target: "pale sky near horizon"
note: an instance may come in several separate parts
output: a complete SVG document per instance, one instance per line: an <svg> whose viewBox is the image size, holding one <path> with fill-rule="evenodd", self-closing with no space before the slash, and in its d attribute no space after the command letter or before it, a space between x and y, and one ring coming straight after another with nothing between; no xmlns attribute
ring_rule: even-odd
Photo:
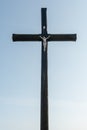
<svg viewBox="0 0 87 130"><path fill-rule="evenodd" d="M41 70L41 42L19 42L13 43L12 38L12 33L27 33L25 34L32 33L37 33L37 34L41 32L41 7L47 7L47 13L48 33L77 33L77 42L52 42L48 43L48 75L49 97L49 130L87 130L87 14L86 16L87 8L87 1L85 0L40 0L14 0L16 1L8 0L0 0L0 62L0 122L0 130L40 130L40 106Z"/></svg>

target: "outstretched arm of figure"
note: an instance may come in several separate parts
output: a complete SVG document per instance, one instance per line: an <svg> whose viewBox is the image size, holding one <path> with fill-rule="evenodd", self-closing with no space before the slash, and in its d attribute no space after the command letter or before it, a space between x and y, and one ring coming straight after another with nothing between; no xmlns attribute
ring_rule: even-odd
<svg viewBox="0 0 87 130"><path fill-rule="evenodd" d="M40 37L43 41L43 37L41 36Z"/></svg>
<svg viewBox="0 0 87 130"><path fill-rule="evenodd" d="M47 41L50 37L50 34L46 39Z"/></svg>

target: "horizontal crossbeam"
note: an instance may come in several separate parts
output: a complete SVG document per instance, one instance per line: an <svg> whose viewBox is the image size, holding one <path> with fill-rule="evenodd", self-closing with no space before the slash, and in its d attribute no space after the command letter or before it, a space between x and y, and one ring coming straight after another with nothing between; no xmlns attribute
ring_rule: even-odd
<svg viewBox="0 0 87 130"><path fill-rule="evenodd" d="M12 38L14 42L15 41L42 41L41 36L44 37L40 34L13 34ZM47 34L47 37L50 37L46 40L49 41L76 41L76 34Z"/></svg>
<svg viewBox="0 0 87 130"><path fill-rule="evenodd" d="M13 41L42 41L40 37L42 35L38 34L13 34L12 37Z"/></svg>
<svg viewBox="0 0 87 130"><path fill-rule="evenodd" d="M76 34L49 34L49 36L50 36L48 41L76 41L77 37L76 38Z"/></svg>

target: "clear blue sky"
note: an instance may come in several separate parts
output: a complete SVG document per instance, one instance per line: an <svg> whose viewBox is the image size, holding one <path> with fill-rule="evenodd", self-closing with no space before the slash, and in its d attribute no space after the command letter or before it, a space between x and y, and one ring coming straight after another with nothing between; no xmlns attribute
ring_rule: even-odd
<svg viewBox="0 0 87 130"><path fill-rule="evenodd" d="M28 42L12 43L12 33L41 33L41 7L47 7L48 27L48 33L77 33L78 37L77 42L53 42L49 43L48 52L48 72L49 78L48 82L49 86L49 130L87 130L87 14L86 16L87 8L87 1L85 0L24 0L0 0L0 130L40 130L40 91L41 83L40 79L41 73L41 42Z"/></svg>

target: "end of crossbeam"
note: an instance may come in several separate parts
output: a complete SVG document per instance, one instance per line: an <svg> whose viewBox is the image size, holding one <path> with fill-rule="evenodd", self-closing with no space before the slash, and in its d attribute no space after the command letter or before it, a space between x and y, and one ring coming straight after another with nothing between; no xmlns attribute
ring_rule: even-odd
<svg viewBox="0 0 87 130"><path fill-rule="evenodd" d="M12 41L14 42L18 41L18 37L17 34L12 34Z"/></svg>
<svg viewBox="0 0 87 130"><path fill-rule="evenodd" d="M16 41L15 38L15 34L12 34L12 41Z"/></svg>
<svg viewBox="0 0 87 130"><path fill-rule="evenodd" d="M77 39L77 34L73 34L73 41L76 41Z"/></svg>

